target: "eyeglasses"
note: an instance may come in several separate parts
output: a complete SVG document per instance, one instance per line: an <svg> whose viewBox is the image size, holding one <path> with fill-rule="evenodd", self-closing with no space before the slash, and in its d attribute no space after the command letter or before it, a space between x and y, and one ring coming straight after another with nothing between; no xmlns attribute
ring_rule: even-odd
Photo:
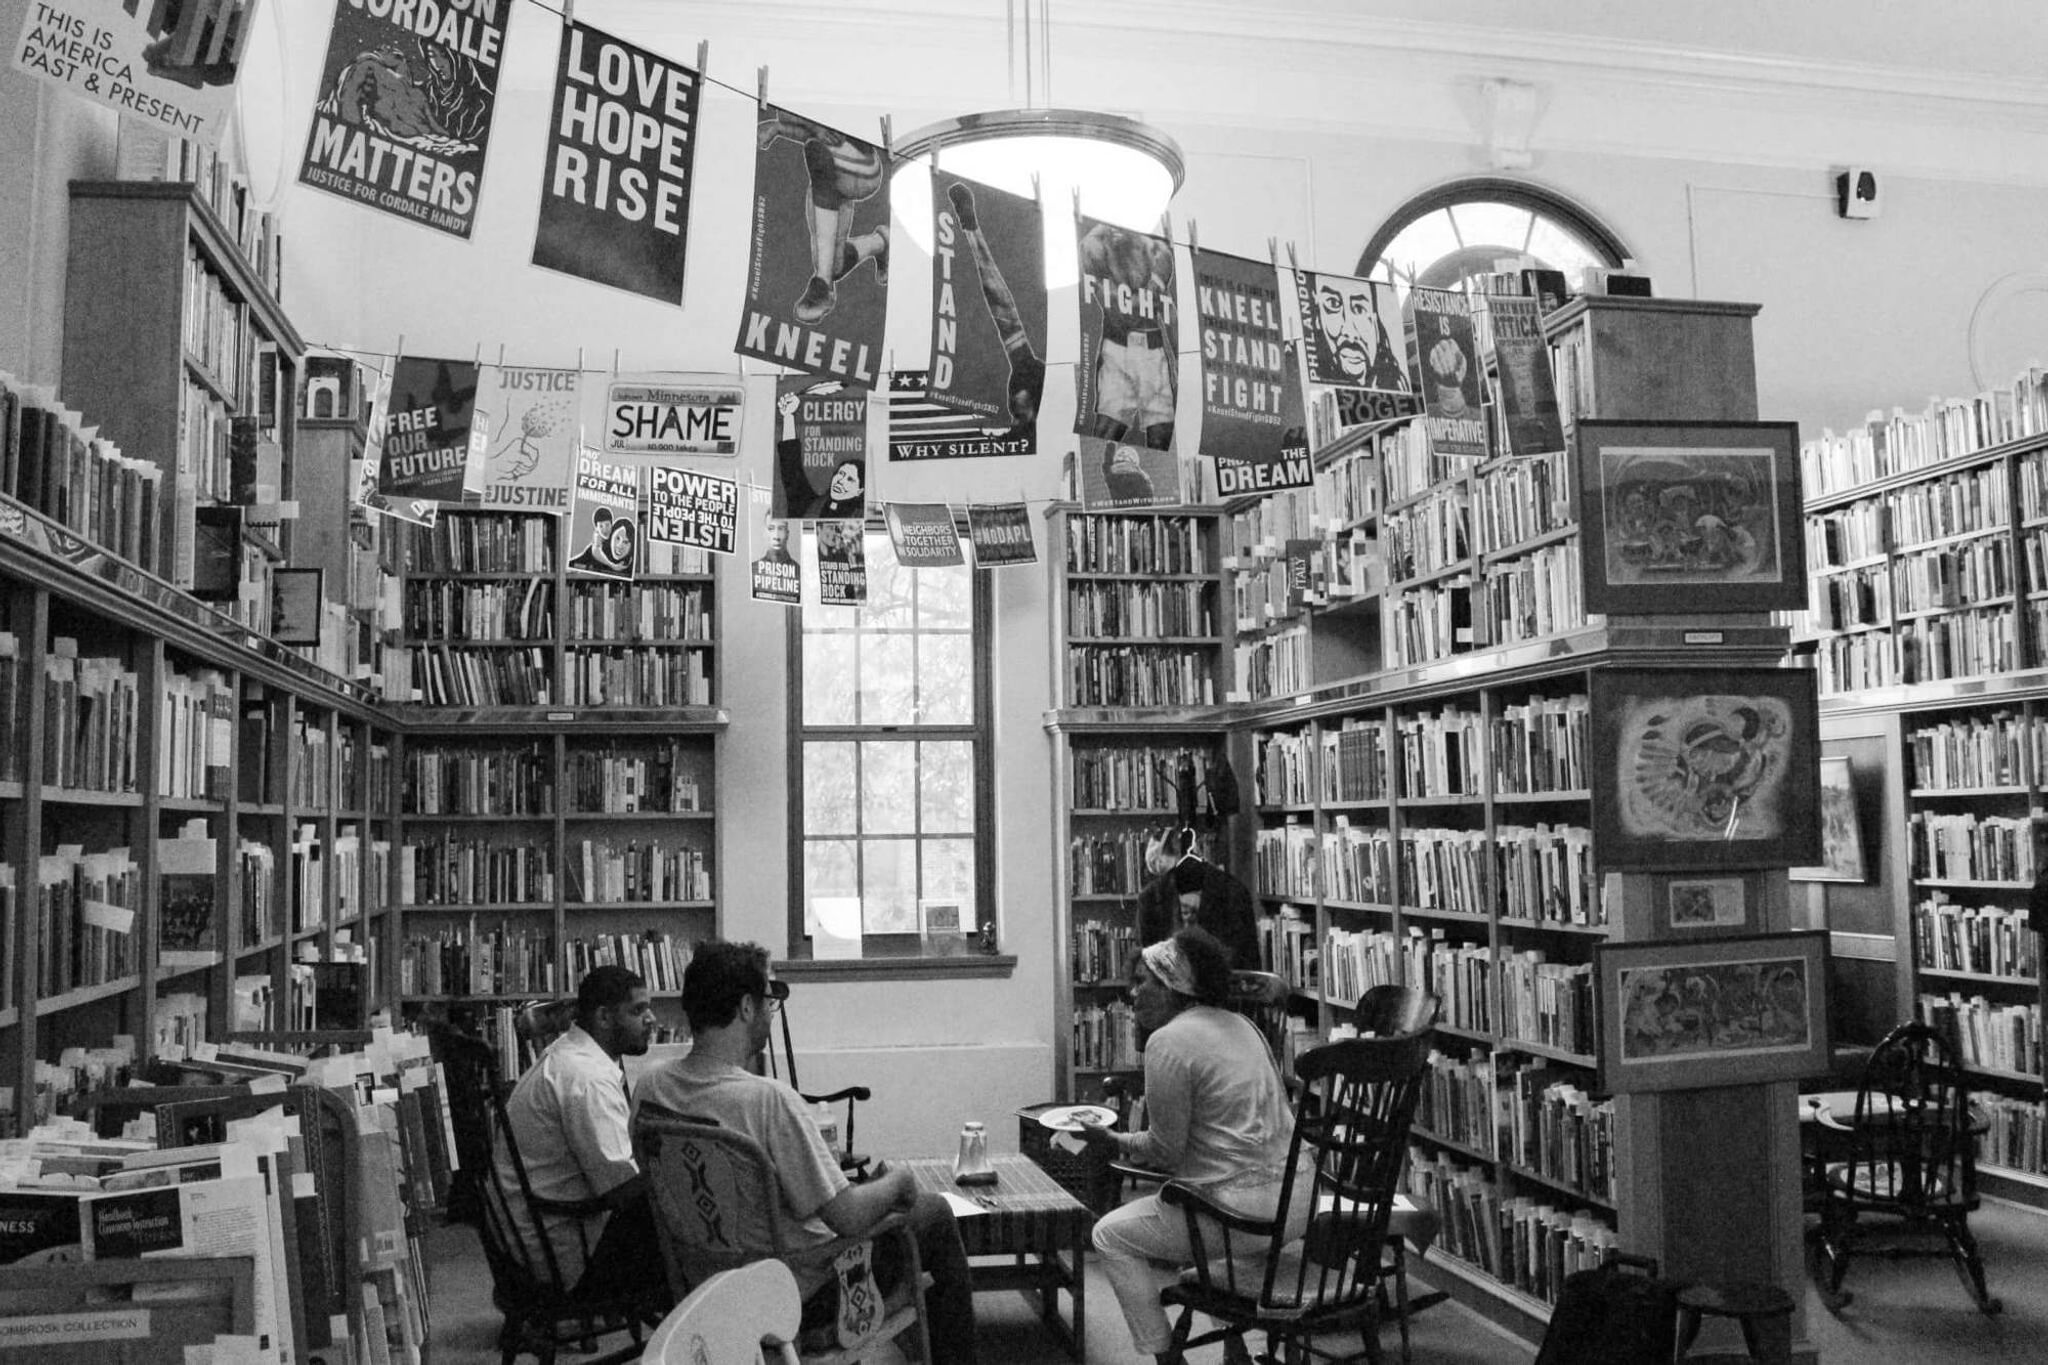
<svg viewBox="0 0 2048 1365"><path fill-rule="evenodd" d="M783 998L772 995L760 996L765 1012L772 1014L780 1011L784 1002Z"/></svg>
<svg viewBox="0 0 2048 1365"><path fill-rule="evenodd" d="M768 982L767 990L760 996L765 1011L771 1014L781 1010L789 995L789 984L779 979L773 979Z"/></svg>

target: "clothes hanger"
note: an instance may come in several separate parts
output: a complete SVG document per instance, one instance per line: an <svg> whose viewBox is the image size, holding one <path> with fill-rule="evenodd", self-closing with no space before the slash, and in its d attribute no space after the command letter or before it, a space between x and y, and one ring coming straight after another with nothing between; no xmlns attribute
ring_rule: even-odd
<svg viewBox="0 0 2048 1365"><path fill-rule="evenodd" d="M1201 889L1206 880L1209 865L1206 859L1196 850L1195 831L1191 823L1181 828L1182 849L1180 857L1169 874L1177 894Z"/></svg>

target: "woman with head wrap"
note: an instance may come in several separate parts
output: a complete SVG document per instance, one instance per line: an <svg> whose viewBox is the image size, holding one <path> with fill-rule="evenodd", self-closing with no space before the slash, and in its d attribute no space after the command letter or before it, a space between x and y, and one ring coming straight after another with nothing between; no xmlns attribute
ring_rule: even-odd
<svg viewBox="0 0 2048 1365"><path fill-rule="evenodd" d="M1292 1116L1278 1066L1263 1036L1250 1020L1229 1010L1230 967L1219 941L1201 928L1188 928L1143 949L1133 966L1131 993L1140 1036L1150 1033L1144 1058L1147 1129L1129 1134L1091 1127L1082 1134L1091 1147L1113 1147L1113 1156L1155 1169L1247 1217L1270 1218L1277 1208L1292 1132ZM1092 1240L1127 1320L1136 1350L1165 1357L1172 1333L1158 1294L1193 1257L1184 1213L1149 1194L1124 1205L1098 1220ZM1299 1237L1307 1224L1306 1200L1289 1210L1289 1238ZM1221 1245L1220 1230L1208 1244Z"/></svg>

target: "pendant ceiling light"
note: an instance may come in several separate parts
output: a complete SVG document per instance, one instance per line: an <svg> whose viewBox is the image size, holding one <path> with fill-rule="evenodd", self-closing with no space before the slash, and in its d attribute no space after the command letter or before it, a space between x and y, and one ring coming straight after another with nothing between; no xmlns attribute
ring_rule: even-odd
<svg viewBox="0 0 2048 1365"><path fill-rule="evenodd" d="M1021 44L1026 107L965 115L920 128L898 141L893 151L907 164L929 164L1022 196L1037 194L1050 213L1069 215L1078 197L1079 212L1135 229L1154 231L1183 180L1185 162L1172 137L1136 119L1109 113L1049 107L1050 81L1049 0L1024 0L1021 7L1013 0L1009 8L1011 95L1015 98ZM1077 277L1072 232L1047 232L1048 284L1072 284ZM917 218L905 215L916 236L928 235L916 229Z"/></svg>

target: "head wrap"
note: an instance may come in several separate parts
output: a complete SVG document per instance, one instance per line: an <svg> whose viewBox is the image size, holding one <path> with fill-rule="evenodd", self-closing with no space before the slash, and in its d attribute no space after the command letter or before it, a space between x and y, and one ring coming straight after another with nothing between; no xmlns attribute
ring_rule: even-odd
<svg viewBox="0 0 2048 1365"><path fill-rule="evenodd" d="M1192 965L1179 945L1170 938L1148 945L1142 951L1142 958L1145 964L1170 990L1193 999L1199 996Z"/></svg>

